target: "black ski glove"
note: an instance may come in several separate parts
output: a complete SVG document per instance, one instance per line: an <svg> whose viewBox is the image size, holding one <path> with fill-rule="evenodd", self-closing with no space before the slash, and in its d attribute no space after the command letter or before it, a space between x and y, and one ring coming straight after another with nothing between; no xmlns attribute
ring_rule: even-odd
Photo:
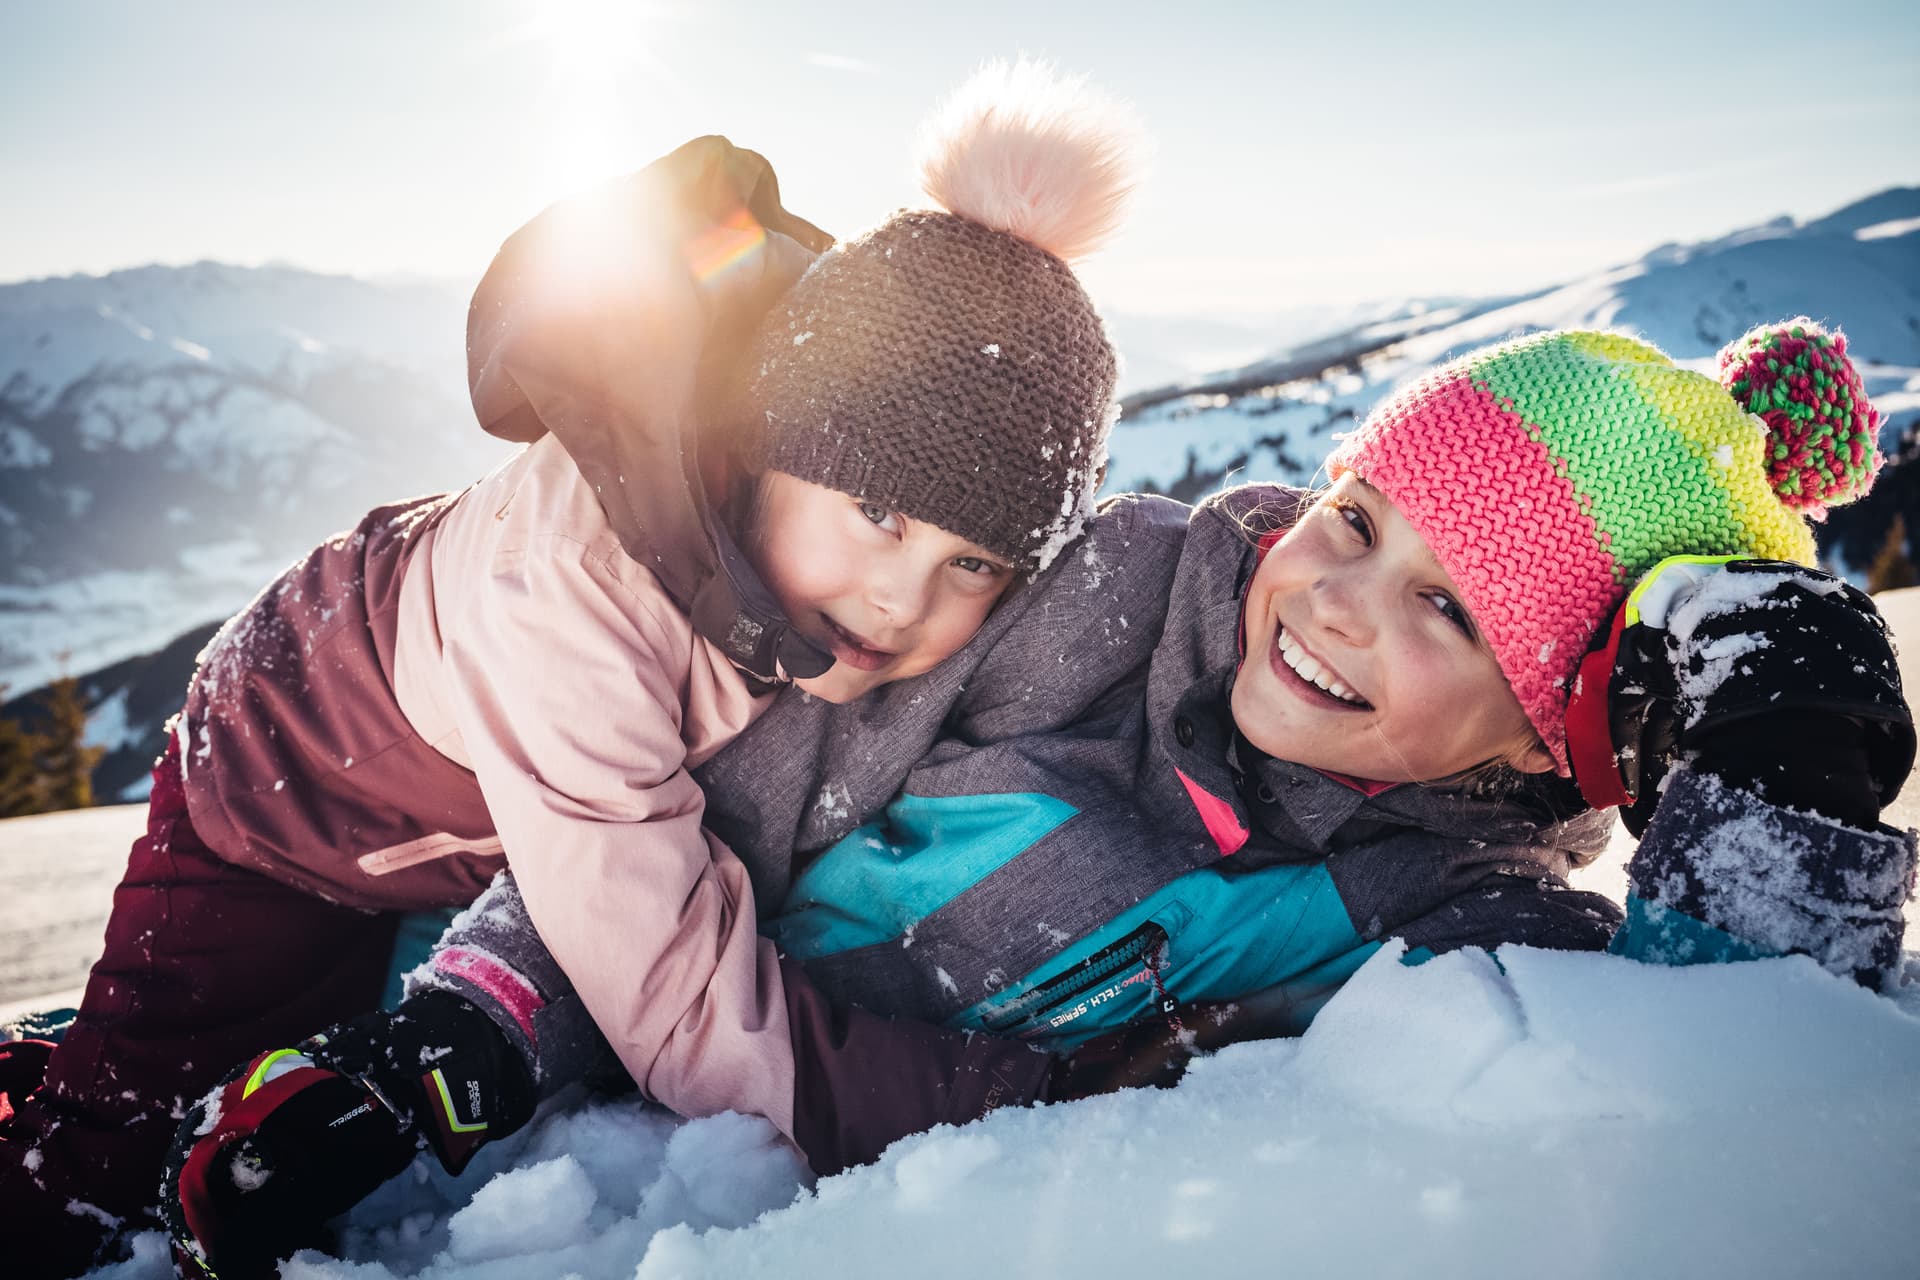
<svg viewBox="0 0 1920 1280"><path fill-rule="evenodd" d="M1678 757L1774 804L1813 812L1867 830L1898 792L1915 758L1915 735L1886 626L1867 594L1828 574L1786 561L1674 556L1644 576L1581 664L1567 714L1568 748L1576 779L1595 808L1622 804L1625 823L1637 837L1651 818L1666 770Z"/></svg>
<svg viewBox="0 0 1920 1280"><path fill-rule="evenodd" d="M456 1175L483 1144L521 1128L534 1111L535 1094L524 1063L489 1018L467 1001L447 991L429 990L406 1000L397 1011L369 1014L312 1037L292 1049L269 1051L243 1064L187 1113L166 1164L161 1207L178 1274L191 1280L248 1280L276 1275L278 1262L299 1249L327 1245L326 1223L407 1167L423 1145Z"/></svg>

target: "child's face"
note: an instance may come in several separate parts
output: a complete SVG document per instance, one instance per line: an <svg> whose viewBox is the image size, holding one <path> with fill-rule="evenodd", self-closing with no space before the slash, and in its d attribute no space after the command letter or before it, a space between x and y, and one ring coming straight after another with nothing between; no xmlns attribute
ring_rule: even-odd
<svg viewBox="0 0 1920 1280"><path fill-rule="evenodd" d="M835 664L820 676L795 682L808 692L834 703L849 702L884 684L925 673L970 640L1013 578L1010 567L983 549L944 530L778 471L762 478L755 560L789 620L805 635L833 652Z"/></svg>
<svg viewBox="0 0 1920 1280"><path fill-rule="evenodd" d="M1267 554L1248 588L1245 611L1246 651L1230 700L1236 724L1253 744L1274 757L1366 779L1385 781L1434 780L1502 757L1531 772L1551 767L1551 760L1532 740L1529 723L1453 583L1411 524L1377 491L1350 473L1333 486Z"/></svg>

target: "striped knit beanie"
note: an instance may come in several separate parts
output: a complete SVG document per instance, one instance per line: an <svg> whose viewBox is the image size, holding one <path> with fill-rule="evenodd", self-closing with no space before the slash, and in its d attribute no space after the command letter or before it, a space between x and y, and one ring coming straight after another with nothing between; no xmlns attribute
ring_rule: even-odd
<svg viewBox="0 0 1920 1280"><path fill-rule="evenodd" d="M967 84L922 135L921 182L938 208L902 211L823 255L774 309L758 334L745 411L761 432L756 464L846 492L958 535L1035 574L1080 532L1105 468L1118 363L1103 323L1068 263L1093 251L1115 230L1131 186L1132 123L1126 109L1037 63L992 64Z"/></svg>
<svg viewBox="0 0 1920 1280"><path fill-rule="evenodd" d="M1439 369L1381 404L1328 460L1334 477L1351 471L1381 491L1419 532L1458 586L1525 712L1564 776L1568 772L1565 720L1570 681L1595 631L1608 622L1634 582L1663 558L1680 554L1753 556L1813 563L1814 541L1806 518L1865 493L1880 463L1874 444L1878 419L1847 356L1844 337L1803 319L1753 330L1720 352L1718 380L1683 369L1644 341L1610 332L1548 331L1472 353Z"/></svg>

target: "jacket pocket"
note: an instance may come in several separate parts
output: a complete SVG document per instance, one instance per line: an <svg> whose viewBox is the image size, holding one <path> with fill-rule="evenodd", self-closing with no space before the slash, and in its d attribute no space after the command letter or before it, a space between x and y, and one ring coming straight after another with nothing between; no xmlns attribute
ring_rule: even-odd
<svg viewBox="0 0 1920 1280"><path fill-rule="evenodd" d="M980 1015L984 1027L995 1034L1013 1036L1055 1033L1119 996L1123 989L1136 982L1150 981L1163 963L1169 933L1161 924L1149 921L1084 959L1061 974Z"/></svg>
<svg viewBox="0 0 1920 1280"><path fill-rule="evenodd" d="M360 870L370 876L378 877L441 858L465 853L483 856L502 856L505 850L498 835L478 839L459 836L449 833L437 833L361 855L356 861Z"/></svg>

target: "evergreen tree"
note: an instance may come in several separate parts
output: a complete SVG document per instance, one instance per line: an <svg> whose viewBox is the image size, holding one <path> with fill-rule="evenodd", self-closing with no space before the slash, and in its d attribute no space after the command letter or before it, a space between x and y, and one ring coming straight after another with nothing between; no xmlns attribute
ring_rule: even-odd
<svg viewBox="0 0 1920 1280"><path fill-rule="evenodd" d="M0 714L0 818L19 816L43 811L45 803L38 762L42 747L42 739L12 717ZM0 703L4 703L5 686L0 684Z"/></svg>
<svg viewBox="0 0 1920 1280"><path fill-rule="evenodd" d="M1920 585L1920 574L1907 552L1909 540L1903 516L1895 515L1881 551L1867 570L1867 590L1874 593Z"/></svg>
<svg viewBox="0 0 1920 1280"><path fill-rule="evenodd" d="M84 745L88 708L76 678L64 675L50 684L41 699L47 722L37 763L43 792L43 812L92 806L92 772L105 750Z"/></svg>

